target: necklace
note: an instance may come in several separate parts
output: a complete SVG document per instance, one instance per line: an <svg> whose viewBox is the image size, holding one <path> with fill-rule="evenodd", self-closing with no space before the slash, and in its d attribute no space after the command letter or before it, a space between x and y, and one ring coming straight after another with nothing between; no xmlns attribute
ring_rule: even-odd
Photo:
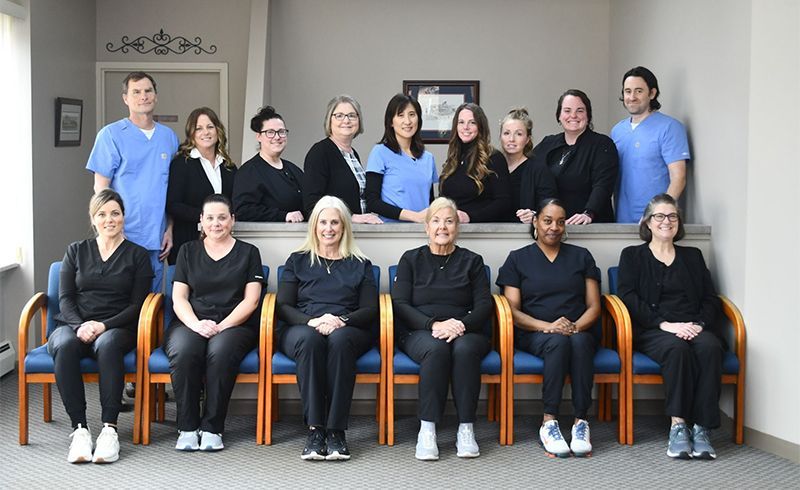
<svg viewBox="0 0 800 490"><path fill-rule="evenodd" d="M327 274L331 275L331 270L332 266L336 264L336 260L335 259L329 262L326 258L322 257L319 257L323 260L325 268L326 268Z"/></svg>
<svg viewBox="0 0 800 490"><path fill-rule="evenodd" d="M442 270L443 270L449 261L453 254L451 252L451 254L447 256L447 257L444 261L440 266L439 269Z"/></svg>
<svg viewBox="0 0 800 490"><path fill-rule="evenodd" d="M558 163L559 166L563 166L566 161L569 157L573 151L573 149L568 147L569 148L562 151L562 155Z"/></svg>

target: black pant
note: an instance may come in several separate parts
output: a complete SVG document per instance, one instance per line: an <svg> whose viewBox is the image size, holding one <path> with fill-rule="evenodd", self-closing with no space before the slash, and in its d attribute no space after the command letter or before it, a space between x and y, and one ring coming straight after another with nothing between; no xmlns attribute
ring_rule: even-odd
<svg viewBox="0 0 800 490"><path fill-rule="evenodd" d="M585 419L592 402L591 393L593 383L594 367L593 362L597 340L590 332L584 331L568 336L550 333L521 331L516 330L515 346L543 359L544 363L542 393L545 414L558 415L566 375L570 374L572 385L572 401L575 418Z"/></svg>
<svg viewBox="0 0 800 490"><path fill-rule="evenodd" d="M480 368L481 362L491 349L490 341L483 335L475 333L467 333L448 343L444 340L434 338L429 330L416 330L400 337L400 348L412 359L420 365L420 377L418 389L419 397L418 415L421 420L440 423L444 412L448 389L448 385L452 384L452 393L458 417L460 423L471 423L475 421L478 400L480 392Z"/></svg>
<svg viewBox="0 0 800 490"><path fill-rule="evenodd" d="M690 342L679 338L674 334L658 329L642 329L635 332L635 348L660 364L666 392L666 415L685 418L690 423L694 423L709 428L716 428L720 426L719 405L721 386L723 347L719 338L711 332L703 331Z"/></svg>
<svg viewBox="0 0 800 490"><path fill-rule="evenodd" d="M228 328L208 339L195 332L182 324L176 323L167 330L164 347L170 363L171 380L176 400L178 430L185 431L200 430L215 433L222 433L230 399L242 359L257 345L258 333L254 328L242 326ZM205 405L201 421L200 415L200 394L204 377L205 379Z"/></svg>
<svg viewBox="0 0 800 490"><path fill-rule="evenodd" d="M136 334L127 328L117 328L106 330L89 345L78 339L76 332L69 326L60 326L53 331L48 340L47 349L54 360L54 368L57 387L73 427L80 423L86 428L86 400L80 365L81 358L91 357L97 360L99 372L99 387L102 412L100 420L104 423L116 424L121 407L122 392L124 387L124 356L136 347Z"/></svg>
<svg viewBox="0 0 800 490"><path fill-rule="evenodd" d="M296 362L298 385L303 405L304 423L308 426L316 426L334 430L343 430L347 429L356 375L356 360L373 346L373 335L367 330L349 326L336 329L328 336L320 334L314 328L307 325L288 326L280 333L280 350Z"/></svg>

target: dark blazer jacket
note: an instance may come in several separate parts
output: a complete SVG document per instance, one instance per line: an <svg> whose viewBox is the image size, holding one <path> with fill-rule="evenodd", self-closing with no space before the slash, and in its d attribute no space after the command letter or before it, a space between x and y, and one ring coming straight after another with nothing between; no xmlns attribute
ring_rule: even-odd
<svg viewBox="0 0 800 490"><path fill-rule="evenodd" d="M345 203L353 214L362 214L360 199L360 190L356 179L336 144L328 137L312 145L305 158L304 167L303 192L304 216L308 217L319 199L327 194L338 197ZM355 156L361 161L359 155L354 149Z"/></svg>

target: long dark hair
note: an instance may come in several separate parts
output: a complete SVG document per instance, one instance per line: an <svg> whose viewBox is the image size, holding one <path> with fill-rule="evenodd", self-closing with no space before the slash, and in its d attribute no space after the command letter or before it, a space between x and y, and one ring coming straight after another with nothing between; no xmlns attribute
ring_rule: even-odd
<svg viewBox="0 0 800 490"><path fill-rule="evenodd" d="M379 142L386 146L394 152L399 154L401 151L393 126L393 118L405 110L409 105L413 107L417 114L418 118L418 127L411 139L410 149L412 154L415 158L419 158L423 155L425 148L421 135L422 121L421 107L418 101L410 96L399 93L391 98L386 108L384 119L384 133L382 138Z"/></svg>
<svg viewBox="0 0 800 490"><path fill-rule="evenodd" d="M490 131L487 117L481 107L473 103L463 103L456 109L451 128L451 136L448 146L448 152L440 178L440 188L443 181L453 174L460 164L459 157L459 151L462 144L457 132L459 115L464 110L468 110L473 113L478 129L478 133L475 139L475 143L470 152L463 156L467 166L466 173L476 184L480 195L484 188L482 180L488 176L494 173L488 166L489 159L493 150L490 140Z"/></svg>

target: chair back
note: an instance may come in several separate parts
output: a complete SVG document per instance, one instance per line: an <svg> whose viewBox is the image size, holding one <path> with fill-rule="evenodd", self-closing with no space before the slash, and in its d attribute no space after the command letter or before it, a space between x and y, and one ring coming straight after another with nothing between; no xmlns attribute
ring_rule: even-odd
<svg viewBox="0 0 800 490"><path fill-rule="evenodd" d="M388 268L389 274L389 292L391 296L396 276L397 265L392 265ZM492 322L494 315L492 314L484 327L484 335L491 339L493 336L493 327ZM395 322L396 326L395 329L395 333L406 330L402 323L396 319ZM484 266L488 281L491 285L491 270L489 264Z"/></svg>
<svg viewBox="0 0 800 490"><path fill-rule="evenodd" d="M608 268L609 290L609 294L617 294L618 282L618 266L613 266Z"/></svg>
<svg viewBox="0 0 800 490"><path fill-rule="evenodd" d="M48 338L55 328L54 316L60 313L59 295L60 272L62 264L61 260L52 263L49 269L47 293L47 329L46 334Z"/></svg>

